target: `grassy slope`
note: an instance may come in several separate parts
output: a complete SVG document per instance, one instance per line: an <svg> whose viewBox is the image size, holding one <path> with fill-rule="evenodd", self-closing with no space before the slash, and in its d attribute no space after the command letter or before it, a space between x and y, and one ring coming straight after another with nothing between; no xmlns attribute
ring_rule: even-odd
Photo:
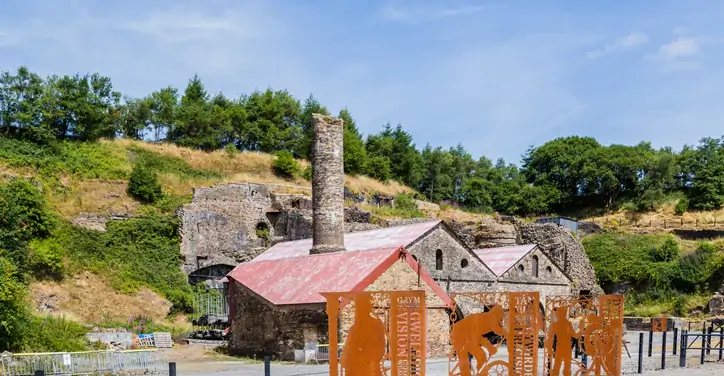
<svg viewBox="0 0 724 376"><path fill-rule="evenodd" d="M272 169L273 155L245 152L230 154L223 151L207 153L165 144L152 144L138 141L118 140L84 144L63 142L47 146L0 138L0 176L21 176L38 180L52 210L67 222L82 212L103 213L124 213L144 216L148 209L126 195L127 180L134 164L142 159L155 170L169 199L155 206L172 217L174 207L189 201L194 187L205 187L228 182L255 182L276 184L279 192L311 194L311 184L302 178L286 180L275 175ZM184 322L163 320L170 305L162 296L166 296L177 302L182 302L185 291L174 284L180 271L170 263L161 263L156 259L163 253L163 258L172 260L171 250L175 246L169 243L163 229L140 244L130 241L127 245L114 243L112 238L133 239L146 235L149 224L162 222L141 218L128 222L116 223L105 236L65 225L56 230L54 237L46 241L34 243L34 247L63 249L60 253L66 260L68 276L58 282L50 280L32 283L31 296L34 302L50 302L65 316L76 321L102 325L128 324L129 318L135 316L147 317L158 323L177 327ZM353 191L374 194L395 195L414 191L396 182L384 183L362 176L347 176L345 185ZM388 208L365 207L382 218L421 216L419 211ZM454 210L446 210L435 214L445 218L467 218L473 215ZM150 301L160 302L156 311L143 308ZM159 269L157 273L148 273L144 265ZM309 164L305 161L299 161L302 169ZM91 297L83 291L94 291ZM133 258L122 256L137 253Z"/></svg>

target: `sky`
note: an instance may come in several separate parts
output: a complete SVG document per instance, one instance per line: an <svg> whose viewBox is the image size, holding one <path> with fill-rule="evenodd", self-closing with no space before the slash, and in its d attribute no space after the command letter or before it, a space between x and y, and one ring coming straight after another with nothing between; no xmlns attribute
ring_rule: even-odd
<svg viewBox="0 0 724 376"><path fill-rule="evenodd" d="M421 150L426 144L447 148L461 143L472 155L518 162L529 146L538 146L554 138L574 135L594 137L604 144L633 144L648 140L655 147L695 144L703 137L720 137L724 132L724 68L724 1L593 1L333 0L196 0L105 0L0 0L0 71L12 71L23 65L41 75L97 72L111 78L115 89L130 97L141 97L169 85L183 89L194 74L198 74L210 92L235 97L260 89L285 89L302 101L311 94L335 113L346 106L365 135L379 132L385 123L402 124Z"/></svg>

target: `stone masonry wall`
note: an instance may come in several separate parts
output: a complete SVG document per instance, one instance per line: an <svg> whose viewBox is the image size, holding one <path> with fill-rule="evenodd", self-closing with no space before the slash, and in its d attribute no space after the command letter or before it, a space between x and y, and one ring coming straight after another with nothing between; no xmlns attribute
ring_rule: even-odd
<svg viewBox="0 0 724 376"><path fill-rule="evenodd" d="M418 290L424 290L426 295L427 318L426 320L428 357L438 357L447 356L449 337L449 315L442 301L422 279L418 285L418 274L403 259L395 263L371 284L367 287L365 291ZM340 341L345 340L349 329L354 321L354 303L352 302L341 309L340 316Z"/></svg>
<svg viewBox="0 0 724 376"><path fill-rule="evenodd" d="M421 239L407 248L434 279L444 280L449 277L458 280L495 280L494 275L481 263L477 259L469 250L454 237L453 233L447 230L443 223ZM442 270L437 270L437 250L442 250ZM465 262L468 266L463 266Z"/></svg>
<svg viewBox="0 0 724 376"><path fill-rule="evenodd" d="M181 253L184 260L182 268L187 274L207 265L222 264L235 265L240 262L248 261L266 249L267 240L257 236L257 226L263 224L270 228L273 237L273 229L266 216L267 209L271 207L271 197L268 187L262 184L247 184L236 184L220 185L210 188L195 189L192 202L179 209L178 216L180 217Z"/></svg>
<svg viewBox="0 0 724 376"><path fill-rule="evenodd" d="M328 343L328 329L327 318L324 304L311 305L299 308L286 308L272 307L254 295L246 291L244 287L237 283L235 288L236 294L236 310L231 329L230 352L236 355L251 357L262 357L267 355L284 360L294 360L294 350L302 349L307 342Z"/></svg>
<svg viewBox="0 0 724 376"><path fill-rule="evenodd" d="M312 253L319 253L340 251L344 249L344 180L343 157L343 120L317 114L313 114L314 142L312 151L313 171L312 183L313 189L313 244Z"/></svg>
<svg viewBox="0 0 724 376"><path fill-rule="evenodd" d="M210 188L196 188L191 203L182 207L177 214L180 218L181 252L184 258L183 269L187 274L206 266L222 264L234 266L241 262L250 260L277 242L312 238L312 197L296 194L280 194L273 192L274 186L252 183L218 184ZM348 222L344 227L345 232L362 231L381 227L370 223L371 217L369 213L359 208L344 208L344 215ZM260 237L257 231L257 226L268 227L268 238Z"/></svg>

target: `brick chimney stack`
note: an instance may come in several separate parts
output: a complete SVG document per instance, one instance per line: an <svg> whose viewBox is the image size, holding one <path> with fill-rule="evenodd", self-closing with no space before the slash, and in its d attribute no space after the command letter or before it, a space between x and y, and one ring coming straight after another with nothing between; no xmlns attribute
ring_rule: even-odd
<svg viewBox="0 0 724 376"><path fill-rule="evenodd" d="M313 246L309 254L317 254L344 251L344 181L343 158L343 120L319 114L313 114L314 138L312 152L313 173L312 177L313 219Z"/></svg>

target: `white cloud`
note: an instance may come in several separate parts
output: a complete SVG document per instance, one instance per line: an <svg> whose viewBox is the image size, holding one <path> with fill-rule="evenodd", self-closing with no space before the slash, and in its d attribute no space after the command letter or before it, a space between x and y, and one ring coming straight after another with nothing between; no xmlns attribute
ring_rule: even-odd
<svg viewBox="0 0 724 376"><path fill-rule="evenodd" d="M667 72L678 71L689 71L701 68L701 63L699 59L701 54L701 48L703 44L707 43L709 39L704 37L688 37L684 35L685 32L683 28L679 27L673 30L675 37L671 42L660 45L656 53L649 54L644 56L644 60L652 62L659 65L662 70Z"/></svg>
<svg viewBox="0 0 724 376"><path fill-rule="evenodd" d="M451 8L440 8L421 6L403 7L387 4L381 11L381 17L384 21L391 22L396 22L408 24L419 24L446 18L475 13L484 10L485 6L471 6Z"/></svg>
<svg viewBox="0 0 724 376"><path fill-rule="evenodd" d="M588 58L598 58L609 54L615 52L626 50L648 43L649 38L646 34L640 33L632 33L617 40L613 43L608 44L603 48L592 51L590 51L586 54Z"/></svg>

